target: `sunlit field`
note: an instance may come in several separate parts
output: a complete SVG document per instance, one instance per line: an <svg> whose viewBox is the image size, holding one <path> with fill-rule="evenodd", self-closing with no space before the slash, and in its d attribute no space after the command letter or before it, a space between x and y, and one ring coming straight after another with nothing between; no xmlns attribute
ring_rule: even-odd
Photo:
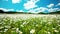
<svg viewBox="0 0 60 34"><path fill-rule="evenodd" d="M60 34L60 15L46 15L32 14L0 14L0 34Z"/></svg>

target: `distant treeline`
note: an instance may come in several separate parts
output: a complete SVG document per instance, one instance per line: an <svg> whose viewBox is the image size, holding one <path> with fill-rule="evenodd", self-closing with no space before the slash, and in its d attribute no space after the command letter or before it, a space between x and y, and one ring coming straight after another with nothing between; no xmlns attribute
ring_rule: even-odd
<svg viewBox="0 0 60 34"><path fill-rule="evenodd" d="M22 12L10 11L5 12L2 10L0 10L0 13L4 13L11 14L16 14L14 13L19 14L32 14L34 13L26 12ZM38 13L39 14L60 14L60 11L57 11L55 12L46 13L42 12Z"/></svg>
<svg viewBox="0 0 60 34"><path fill-rule="evenodd" d="M27 12L22 12L10 11L6 11L8 12L1 10L0 9L0 13L12 14L16 14L14 13L19 14L27 14Z"/></svg>

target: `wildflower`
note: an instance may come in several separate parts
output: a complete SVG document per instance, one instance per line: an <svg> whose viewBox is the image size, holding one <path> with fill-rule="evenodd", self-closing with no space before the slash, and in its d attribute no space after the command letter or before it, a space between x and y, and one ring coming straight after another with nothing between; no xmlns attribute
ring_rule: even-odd
<svg viewBox="0 0 60 34"><path fill-rule="evenodd" d="M58 30L54 30L56 32L60 32Z"/></svg>
<svg viewBox="0 0 60 34"><path fill-rule="evenodd" d="M50 34L50 32L47 33Z"/></svg>
<svg viewBox="0 0 60 34"><path fill-rule="evenodd" d="M51 28L54 29L56 28Z"/></svg>
<svg viewBox="0 0 60 34"><path fill-rule="evenodd" d="M10 25L12 22L12 18L10 21Z"/></svg>
<svg viewBox="0 0 60 34"><path fill-rule="evenodd" d="M38 25L39 24L35 25L38 26Z"/></svg>
<svg viewBox="0 0 60 34"><path fill-rule="evenodd" d="M23 27L25 26L21 25L19 26Z"/></svg>
<svg viewBox="0 0 60 34"><path fill-rule="evenodd" d="M0 27L0 29L3 29L5 27Z"/></svg>
<svg viewBox="0 0 60 34"><path fill-rule="evenodd" d="M23 24L23 25L26 24L26 20Z"/></svg>
<svg viewBox="0 0 60 34"><path fill-rule="evenodd" d="M5 32L9 29L4 29L4 33Z"/></svg>
<svg viewBox="0 0 60 34"><path fill-rule="evenodd" d="M1 22L0 24L2 24Z"/></svg>
<svg viewBox="0 0 60 34"><path fill-rule="evenodd" d="M7 19L2 19L5 21L7 21Z"/></svg>
<svg viewBox="0 0 60 34"><path fill-rule="evenodd" d="M5 20L7 19L2 19Z"/></svg>
<svg viewBox="0 0 60 34"><path fill-rule="evenodd" d="M12 26L5 26L5 28L10 28Z"/></svg>
<svg viewBox="0 0 60 34"><path fill-rule="evenodd" d="M56 21L59 22L60 22L60 21Z"/></svg>
<svg viewBox="0 0 60 34"><path fill-rule="evenodd" d="M0 31L0 32L4 32L2 31Z"/></svg>
<svg viewBox="0 0 60 34"><path fill-rule="evenodd" d="M51 23L52 22L48 22L49 26Z"/></svg>
<svg viewBox="0 0 60 34"><path fill-rule="evenodd" d="M42 21L46 22L48 21L44 20Z"/></svg>
<svg viewBox="0 0 60 34"><path fill-rule="evenodd" d="M19 32L19 28L16 28L16 32Z"/></svg>
<svg viewBox="0 0 60 34"><path fill-rule="evenodd" d="M22 34L24 32L20 31L19 30L19 34Z"/></svg>
<svg viewBox="0 0 60 34"><path fill-rule="evenodd" d="M10 31L13 32L15 31Z"/></svg>
<svg viewBox="0 0 60 34"><path fill-rule="evenodd" d="M35 31L35 29L33 29L29 32L33 34Z"/></svg>
<svg viewBox="0 0 60 34"><path fill-rule="evenodd" d="M17 28L12 28L14 30Z"/></svg>
<svg viewBox="0 0 60 34"><path fill-rule="evenodd" d="M58 26L60 26L59 23Z"/></svg>

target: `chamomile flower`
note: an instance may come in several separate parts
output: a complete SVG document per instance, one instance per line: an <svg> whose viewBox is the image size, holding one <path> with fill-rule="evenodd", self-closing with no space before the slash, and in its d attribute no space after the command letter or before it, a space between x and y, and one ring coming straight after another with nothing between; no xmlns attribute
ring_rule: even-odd
<svg viewBox="0 0 60 34"><path fill-rule="evenodd" d="M0 29L5 28L1 26Z"/></svg>
<svg viewBox="0 0 60 34"><path fill-rule="evenodd" d="M9 29L4 29L4 33L5 32Z"/></svg>
<svg viewBox="0 0 60 34"><path fill-rule="evenodd" d="M54 30L54 32L60 32L58 30Z"/></svg>
<svg viewBox="0 0 60 34"><path fill-rule="evenodd" d="M16 28L16 32L18 33L19 32L19 28Z"/></svg>
<svg viewBox="0 0 60 34"><path fill-rule="evenodd" d="M35 33L35 29L31 29L30 32L31 34Z"/></svg>
<svg viewBox="0 0 60 34"><path fill-rule="evenodd" d="M51 28L54 29L56 28Z"/></svg>
<svg viewBox="0 0 60 34"><path fill-rule="evenodd" d="M23 22L23 25L28 23L25 22L27 21Z"/></svg>
<svg viewBox="0 0 60 34"><path fill-rule="evenodd" d="M24 25L19 25L22 27L24 27Z"/></svg>
<svg viewBox="0 0 60 34"><path fill-rule="evenodd" d="M36 28L38 25L37 23Z"/></svg>
<svg viewBox="0 0 60 34"><path fill-rule="evenodd" d="M46 33L50 34L52 33L48 32Z"/></svg>
<svg viewBox="0 0 60 34"><path fill-rule="evenodd" d="M22 34L24 32L20 31L19 30L19 34Z"/></svg>

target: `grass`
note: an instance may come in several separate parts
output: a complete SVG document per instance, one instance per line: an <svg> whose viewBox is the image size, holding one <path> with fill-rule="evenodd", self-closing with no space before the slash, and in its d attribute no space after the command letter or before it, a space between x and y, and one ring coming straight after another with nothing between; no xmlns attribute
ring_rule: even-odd
<svg viewBox="0 0 60 34"><path fill-rule="evenodd" d="M48 17L44 16L42 17L38 17L30 18L25 20L20 18L15 18L15 19L8 17L2 17L4 18L0 17L0 34L60 34L60 16L53 17L49 17L48 15Z"/></svg>

